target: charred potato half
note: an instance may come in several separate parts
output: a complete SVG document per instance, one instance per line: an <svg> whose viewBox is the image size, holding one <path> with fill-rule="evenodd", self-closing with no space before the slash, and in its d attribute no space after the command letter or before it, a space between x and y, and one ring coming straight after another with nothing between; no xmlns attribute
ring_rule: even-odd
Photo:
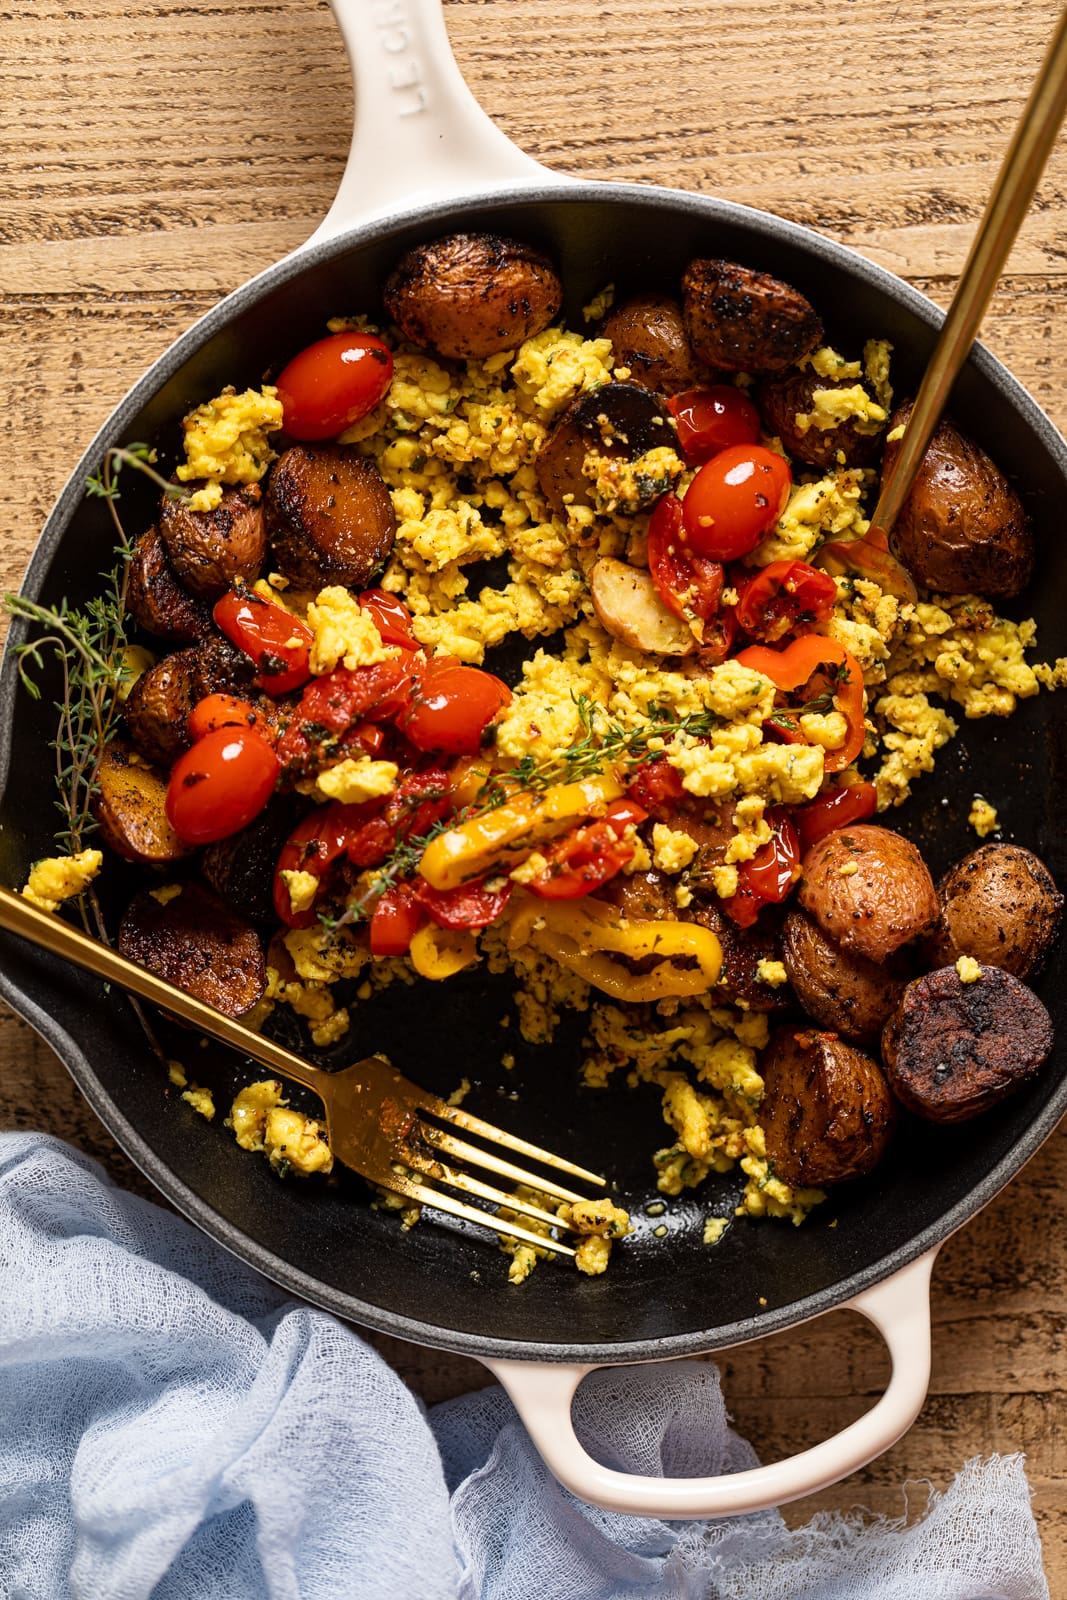
<svg viewBox="0 0 1067 1600"><path fill-rule="evenodd" d="M823 333L822 322L808 300L793 287L767 274L722 259L697 259L690 262L682 278L683 320L696 356L708 366L730 372L764 373L779 372L799 361L819 344Z"/></svg>
<svg viewBox="0 0 1067 1600"><path fill-rule="evenodd" d="M165 496L160 510L159 530L176 577L195 595L209 601L216 600L237 581L252 582L260 575L266 552L266 537L259 484L223 488L221 502L211 511L190 511L184 497Z"/></svg>
<svg viewBox="0 0 1067 1600"><path fill-rule="evenodd" d="M169 823L165 808L167 785L165 778L143 760L128 741L115 738L104 748L95 773L95 791L92 807L102 838L108 847L127 860L148 863L175 862L188 853L189 848L178 837Z"/></svg>
<svg viewBox="0 0 1067 1600"><path fill-rule="evenodd" d="M831 941L851 952L880 963L905 944L926 932L936 920L939 908L933 880L916 846L898 834L877 826L859 825L830 832L804 855L797 899Z"/></svg>
<svg viewBox="0 0 1067 1600"><path fill-rule="evenodd" d="M782 933L782 958L798 1000L806 1013L822 1027L831 1029L847 1040L860 1043L877 1039L882 1027L899 1000L907 979L900 954L880 963L842 948L827 937L815 920L799 907L793 906L785 918Z"/></svg>
<svg viewBox="0 0 1067 1600"><path fill-rule="evenodd" d="M946 594L976 593L995 599L1008 599L1021 593L1031 578L1034 560L1034 539L1018 496L988 455L946 419L941 421L923 458L913 486L894 524L892 540L897 555L920 586ZM883 480L891 470L901 443L893 439L887 445L883 465ZM890 432L907 421L911 408L908 404L893 413Z"/></svg>
<svg viewBox="0 0 1067 1600"><path fill-rule="evenodd" d="M951 966L961 954L1005 970L1024 980L1040 968L1057 934L1064 902L1045 864L1030 851L1016 845L991 843L980 847L957 863L937 885L942 914L926 948L933 966Z"/></svg>
<svg viewBox="0 0 1067 1600"><path fill-rule="evenodd" d="M595 457L634 463L651 450L676 447L676 436L666 407L649 390L631 382L610 382L580 394L560 417L538 452L534 467L541 491L552 510L564 516L568 504L593 505L593 481L586 471L587 458ZM625 508L634 511L653 504L671 485L671 480L650 476L646 483L631 486L636 499Z"/></svg>
<svg viewBox="0 0 1067 1600"><path fill-rule="evenodd" d="M800 372L765 381L759 388L756 398L762 421L768 432L779 437L789 457L823 470L837 466L840 453L849 467L865 466L877 457L881 448L885 423L872 431L861 431L856 418L850 417L825 430L813 422L803 430L796 420L812 416L816 391L846 390L857 387L859 380L825 379L812 372Z"/></svg>
<svg viewBox="0 0 1067 1600"><path fill-rule="evenodd" d="M833 1034L789 1026L776 1030L761 1058L760 1069L766 1087L759 1116L765 1132L766 1153L776 1176L790 1184L819 1187L863 1176L874 1168L887 1146L894 1124L894 1107L885 1079L875 1060Z"/></svg>
<svg viewBox="0 0 1067 1600"><path fill-rule="evenodd" d="M229 1017L242 1017L256 1005L266 988L266 963L262 944L256 931L210 890L197 883L183 884L180 894L162 904L148 892L137 894L120 922L117 944L121 954Z"/></svg>
<svg viewBox="0 0 1067 1600"><path fill-rule="evenodd" d="M603 336L611 341L616 365L629 368L630 381L668 396L693 388L708 380L708 375L696 358L687 336L680 303L672 297L658 294L645 294L628 299L611 312L603 327Z"/></svg>
<svg viewBox="0 0 1067 1600"><path fill-rule="evenodd" d="M388 313L409 341L451 359L480 359L515 347L550 326L562 303L562 284L549 257L523 242L490 234L459 233L408 250L386 281L382 297Z"/></svg>
<svg viewBox="0 0 1067 1600"><path fill-rule="evenodd" d="M279 570L298 587L315 590L333 584L359 589L366 586L391 553L395 536L396 520L391 497L376 465L351 448L334 444L296 445L285 451L271 468L266 499L266 518L269 538Z"/></svg>
<svg viewBox="0 0 1067 1600"><path fill-rule="evenodd" d="M127 608L138 624L147 631L171 643L188 644L206 637L214 630L210 610L204 601L193 596L178 580L170 563L159 530L153 526L133 546L128 567L126 595Z"/></svg>
<svg viewBox="0 0 1067 1600"><path fill-rule="evenodd" d="M959 1122L980 1114L1020 1087L1040 1069L1052 1049L1053 1031L1049 1014L1037 997L1015 977L998 967L982 966L978 979L964 984L954 966L928 973L907 986L899 1004L883 1030L882 1053L888 1083L898 1100L917 1115L936 1122Z"/></svg>

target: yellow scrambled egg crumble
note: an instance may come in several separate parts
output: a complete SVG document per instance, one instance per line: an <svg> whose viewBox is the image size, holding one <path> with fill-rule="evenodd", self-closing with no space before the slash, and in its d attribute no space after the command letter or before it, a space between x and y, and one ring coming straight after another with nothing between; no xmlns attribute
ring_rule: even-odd
<svg viewBox="0 0 1067 1600"><path fill-rule="evenodd" d="M87 849L70 856L44 859L33 864L27 883L21 891L23 896L41 909L53 913L63 901L82 894L99 872L103 863L103 853L96 849Z"/></svg>
<svg viewBox="0 0 1067 1600"><path fill-rule="evenodd" d="M212 510L221 501L222 485L250 484L261 480L275 455L267 436L282 426L282 405L275 388L267 384L259 391L247 390L239 394L231 387L224 389L219 396L197 407L183 419L185 461L176 468L176 475L182 483L203 479L207 481L204 487L194 492L188 502L190 509L198 511Z"/></svg>

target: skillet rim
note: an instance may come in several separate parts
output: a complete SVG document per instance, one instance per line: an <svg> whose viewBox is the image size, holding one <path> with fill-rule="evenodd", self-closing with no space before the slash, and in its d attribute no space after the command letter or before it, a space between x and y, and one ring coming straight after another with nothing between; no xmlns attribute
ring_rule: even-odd
<svg viewBox="0 0 1067 1600"><path fill-rule="evenodd" d="M793 1327L844 1304L943 1242L990 1201L1029 1161L1067 1112L1067 1073L1009 1152L959 1201L904 1245L823 1289L781 1307L716 1327L650 1340L568 1345L494 1338L431 1325L369 1304L330 1288L247 1237L172 1173L102 1087L78 1041L0 970L0 995L51 1045L104 1125L126 1155L179 1212L226 1249L289 1292L360 1326L413 1342L477 1358L621 1364L678 1357L723 1349ZM767 212L710 196L655 185L571 181L484 190L406 208L297 249L228 294L180 335L132 386L100 427L60 492L32 552L19 593L38 597L84 490L85 478L143 405L210 339L244 310L309 269L415 224L455 223L457 209L468 217L507 203L581 206L597 201L688 213L703 223L722 221L757 229L769 242L798 245L811 259L832 262L936 329L944 315L928 297L880 265L814 230ZM1067 479L1067 442L1021 383L982 345L976 342L968 359L1006 398ZM0 668L0 798L6 795L19 684L12 648L25 636L25 625L12 622Z"/></svg>

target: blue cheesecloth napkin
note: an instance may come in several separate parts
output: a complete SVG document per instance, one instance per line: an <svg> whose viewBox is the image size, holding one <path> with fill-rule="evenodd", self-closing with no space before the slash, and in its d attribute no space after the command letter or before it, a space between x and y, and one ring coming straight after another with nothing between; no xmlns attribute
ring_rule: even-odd
<svg viewBox="0 0 1067 1600"><path fill-rule="evenodd" d="M970 1462L944 1495L931 1494L917 1523L822 1515L791 1531L776 1511L713 1522L668 1523L592 1510L558 1486L540 1462L506 1396L495 1387L426 1410L375 1352L341 1322L281 1294L178 1217L115 1187L92 1160L44 1134L0 1134L0 1597L4 1600L462 1600L909 1600L1048 1600L1039 1542L1020 1456ZM716 1370L706 1363L676 1362L596 1373L579 1390L574 1415L585 1445L610 1465L680 1475L738 1470L756 1464L753 1449L730 1431Z"/></svg>

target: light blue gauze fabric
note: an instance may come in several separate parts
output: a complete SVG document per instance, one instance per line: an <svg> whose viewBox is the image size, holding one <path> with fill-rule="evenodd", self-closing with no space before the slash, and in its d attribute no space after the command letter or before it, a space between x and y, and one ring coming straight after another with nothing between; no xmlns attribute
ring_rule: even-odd
<svg viewBox="0 0 1067 1600"><path fill-rule="evenodd" d="M114 1187L91 1160L44 1135L0 1134L0 1600L631 1600L1048 1600L1039 1543L1020 1457L971 1463L913 1525L823 1516L791 1532L775 1511L717 1523L664 1523L592 1511L557 1486L535 1455L506 1397L495 1387L425 1411L378 1355L339 1321L285 1298L181 1220ZM756 1462L750 1447L730 1432L715 1368L705 1364L675 1363L595 1374L579 1392L575 1417L587 1447L611 1465L679 1475L736 1470Z"/></svg>

